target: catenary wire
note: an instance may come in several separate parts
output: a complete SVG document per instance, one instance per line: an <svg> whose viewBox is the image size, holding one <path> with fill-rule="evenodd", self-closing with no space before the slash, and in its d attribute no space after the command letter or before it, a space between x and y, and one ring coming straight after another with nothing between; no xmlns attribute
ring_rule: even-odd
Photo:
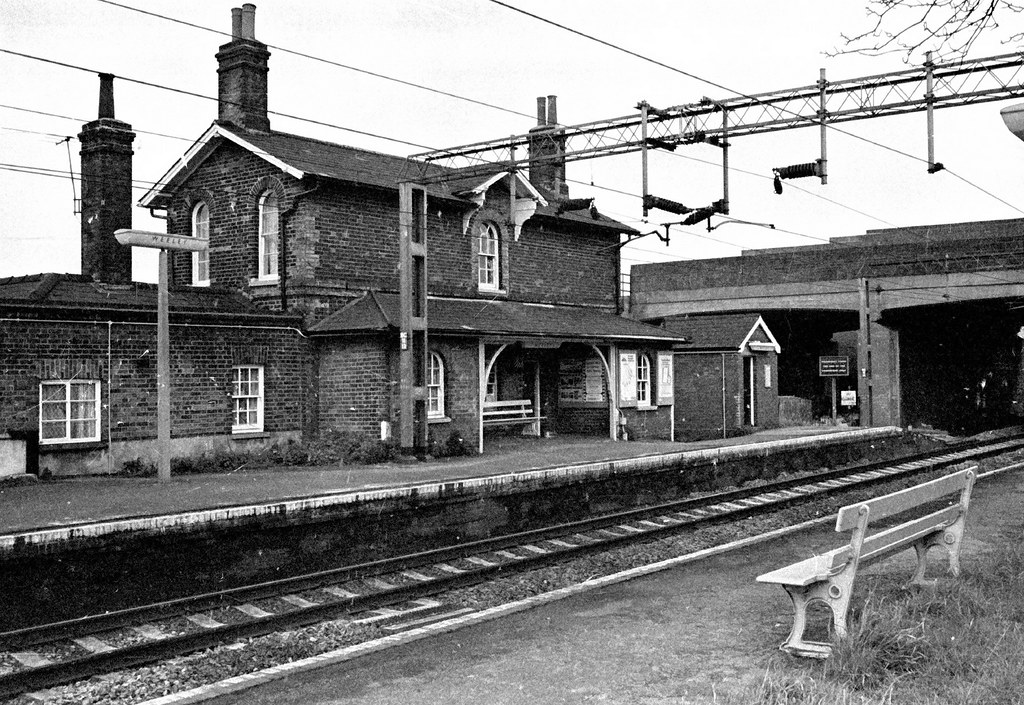
<svg viewBox="0 0 1024 705"><path fill-rule="evenodd" d="M733 89L711 80L683 70L621 46L509 4L500 0L490 0L492 3L600 44L612 49L626 54L738 96L761 103L753 96ZM922 163L929 164L928 160L876 141L848 131L826 122L825 127L844 135ZM1024 215L1024 210L1010 204L963 177L956 175L965 183L1006 205Z"/></svg>

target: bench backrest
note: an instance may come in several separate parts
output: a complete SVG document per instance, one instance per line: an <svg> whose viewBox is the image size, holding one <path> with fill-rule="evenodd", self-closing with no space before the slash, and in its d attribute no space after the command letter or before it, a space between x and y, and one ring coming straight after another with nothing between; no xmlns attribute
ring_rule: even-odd
<svg viewBox="0 0 1024 705"><path fill-rule="evenodd" d="M836 569L853 559L866 560L884 555L896 548L909 545L916 540L950 525L967 512L970 494L975 477L974 468L954 473L910 488L842 508L837 518L836 532L852 531L850 545L831 554L828 569ZM932 502L955 492L960 495L957 503L884 530L868 538L866 534L869 522L881 520Z"/></svg>
<svg viewBox="0 0 1024 705"><path fill-rule="evenodd" d="M522 415L532 415L532 400L508 400L506 401L485 401L483 407L483 413L484 417L491 416Z"/></svg>

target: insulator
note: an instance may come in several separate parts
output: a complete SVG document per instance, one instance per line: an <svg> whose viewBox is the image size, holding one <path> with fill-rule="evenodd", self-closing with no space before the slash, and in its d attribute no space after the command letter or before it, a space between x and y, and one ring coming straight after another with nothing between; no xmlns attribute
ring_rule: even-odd
<svg viewBox="0 0 1024 705"><path fill-rule="evenodd" d="M586 210L592 208L594 204L594 198L576 198L574 199L566 199L557 202L557 211L560 213L566 211L573 211Z"/></svg>
<svg viewBox="0 0 1024 705"><path fill-rule="evenodd" d="M714 213L719 212L712 206L696 209L682 221L681 225L693 225L710 218Z"/></svg>
<svg viewBox="0 0 1024 705"><path fill-rule="evenodd" d="M777 174L780 179L787 179L819 176L817 161L808 163L799 164L776 168L773 171Z"/></svg>
<svg viewBox="0 0 1024 705"><path fill-rule="evenodd" d="M667 199L651 195L645 195L643 198L643 207L646 209L657 209L677 214L684 214L692 212L694 209L677 202Z"/></svg>

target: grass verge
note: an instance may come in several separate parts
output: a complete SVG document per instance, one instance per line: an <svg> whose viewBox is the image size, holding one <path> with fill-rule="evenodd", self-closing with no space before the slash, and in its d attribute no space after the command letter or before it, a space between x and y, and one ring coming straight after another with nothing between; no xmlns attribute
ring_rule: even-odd
<svg viewBox="0 0 1024 705"><path fill-rule="evenodd" d="M767 705L949 705L999 705L1024 703L1024 546L1015 544L982 556L965 566L960 579L941 579L936 588L906 589L896 576L879 577L851 614L849 635L836 643L832 657L820 663L780 655L773 662L760 685L740 699L731 699L727 702Z"/></svg>

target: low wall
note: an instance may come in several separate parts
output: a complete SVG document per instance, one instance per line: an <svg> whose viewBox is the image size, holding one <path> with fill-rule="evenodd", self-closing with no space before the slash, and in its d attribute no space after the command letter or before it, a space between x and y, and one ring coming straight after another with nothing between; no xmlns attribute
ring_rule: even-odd
<svg viewBox="0 0 1024 705"><path fill-rule="evenodd" d="M311 497L306 499L62 528L22 535L0 536L0 595L19 595L0 616L0 631L37 619L71 618L83 612L119 608L138 599L159 600L352 564L490 537L684 497L694 492L720 489L758 479L772 479L781 473L839 467L865 461L887 459L938 446L937 441L891 429L869 429L797 439L669 454L415 486ZM96 585L118 585L118 590L98 591Z"/></svg>

